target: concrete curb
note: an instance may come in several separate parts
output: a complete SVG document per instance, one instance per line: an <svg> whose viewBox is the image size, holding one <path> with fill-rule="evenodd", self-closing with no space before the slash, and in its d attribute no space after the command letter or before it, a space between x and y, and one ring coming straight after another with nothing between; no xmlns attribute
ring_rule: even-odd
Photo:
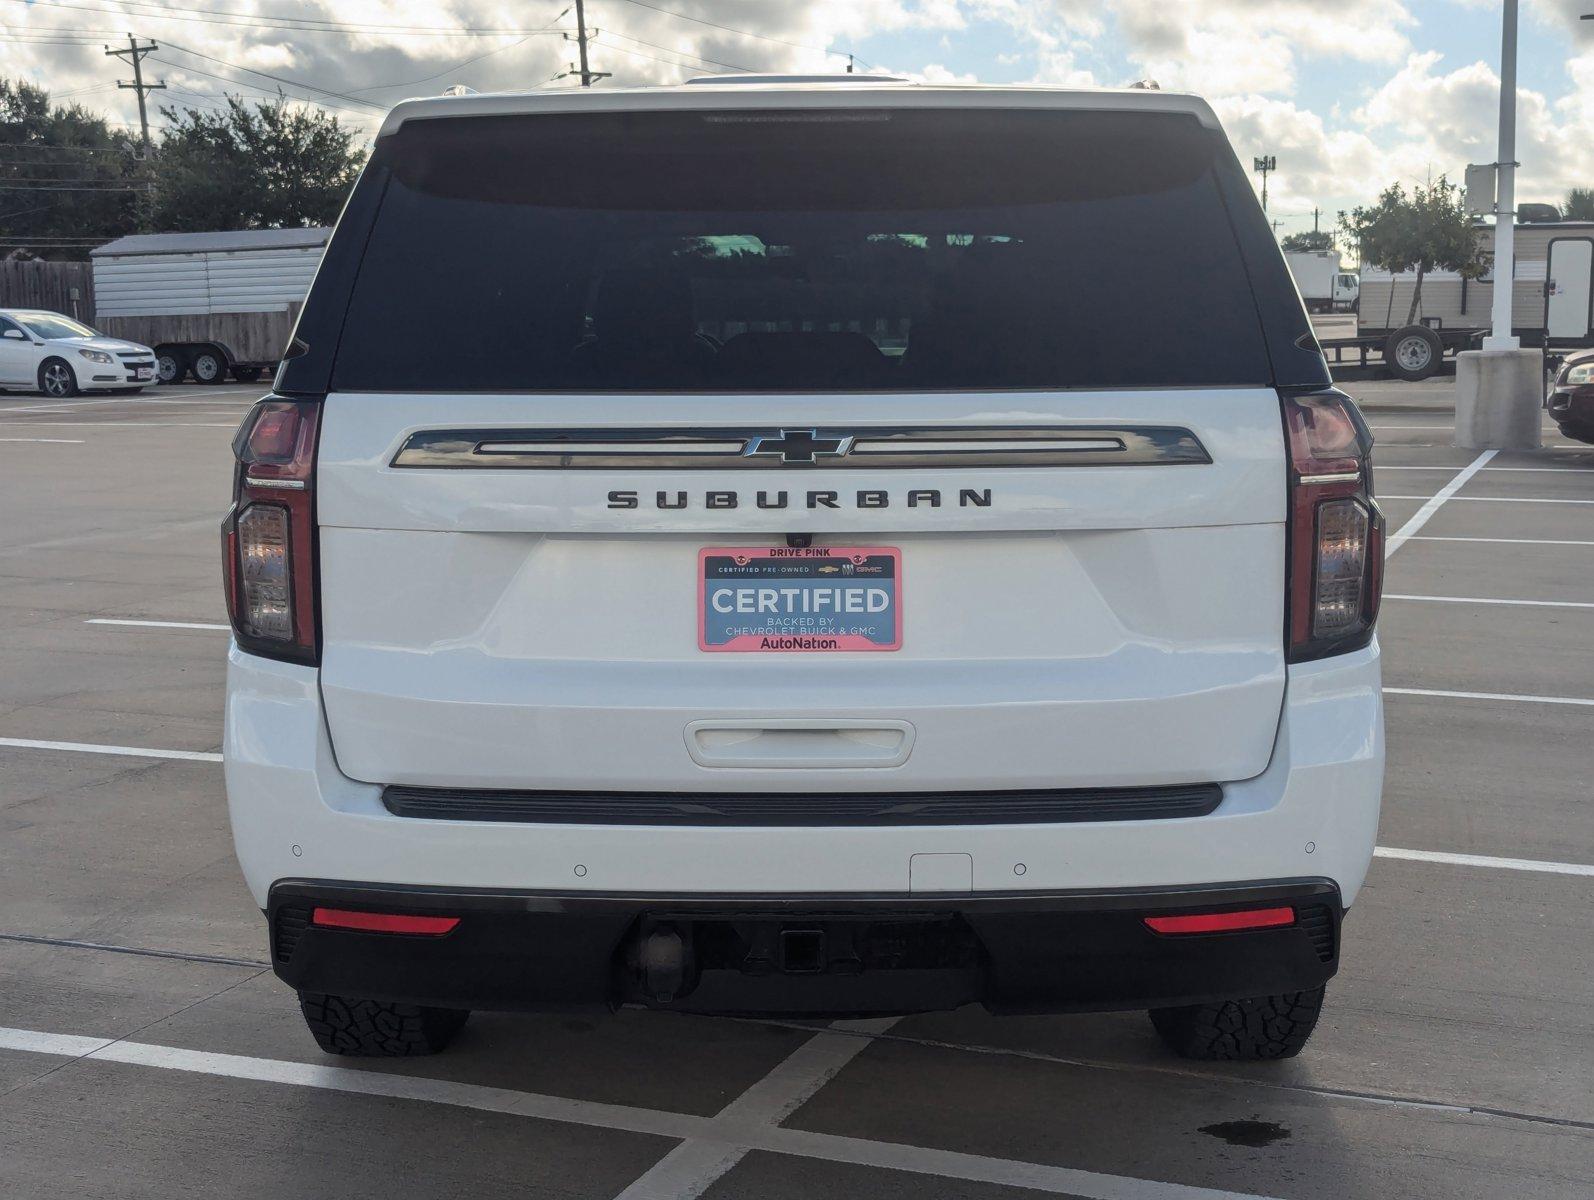
<svg viewBox="0 0 1594 1200"><path fill-rule="evenodd" d="M1365 402L1358 401L1358 407L1363 413L1382 414L1395 414L1415 412L1454 414L1454 406L1452 402L1432 403L1403 403L1379 399L1375 401Z"/></svg>

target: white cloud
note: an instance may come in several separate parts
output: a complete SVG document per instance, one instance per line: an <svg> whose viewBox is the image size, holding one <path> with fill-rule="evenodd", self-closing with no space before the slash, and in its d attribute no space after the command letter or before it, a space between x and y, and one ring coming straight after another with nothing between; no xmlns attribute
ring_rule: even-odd
<svg viewBox="0 0 1594 1200"><path fill-rule="evenodd" d="M604 0L588 9L599 28L592 65L615 75L606 85L675 82L689 75L725 71L835 71L845 66L844 48L867 41L883 61L859 64L933 82L972 80L959 52L977 38L993 69L1037 83L1080 86L1154 77L1165 87L1195 90L1213 101L1243 157L1270 152L1280 158L1269 207L1292 228L1308 225L1314 203L1330 211L1366 202L1395 178L1411 182L1494 158L1498 0L944 0L656 0L673 15L627 0ZM557 33L471 37L430 34L423 28L525 30L551 23L567 0L434 0L300 0L294 12L374 28L351 36L139 16L134 27L163 44L150 70L175 88L152 99L211 104L226 90L259 97L277 85L236 69L247 66L344 94L319 97L361 128L371 129L388 103L460 81L482 90L535 88L574 61L576 48ZM1524 199L1554 199L1574 184L1594 182L1578 150L1594 142L1594 24L1576 19L1594 0L1527 0L1528 33L1542 41L1546 29L1565 43L1564 74L1546 89L1542 74L1521 94L1520 145ZM131 93L115 89L126 67L102 56L100 41L126 22L40 2L23 19L28 32L85 30L80 46L0 41L0 74L29 78L126 122L136 119ZM1446 60L1427 49L1412 10L1420 4L1425 21L1466 23L1483 61ZM1345 65L1383 76L1363 92L1340 88L1332 101L1307 104L1323 87L1302 88ZM226 0L235 12L281 13L274 0ZM931 47L920 62L892 49L895 34L903 47ZM178 46L210 55L223 63L190 56Z"/></svg>

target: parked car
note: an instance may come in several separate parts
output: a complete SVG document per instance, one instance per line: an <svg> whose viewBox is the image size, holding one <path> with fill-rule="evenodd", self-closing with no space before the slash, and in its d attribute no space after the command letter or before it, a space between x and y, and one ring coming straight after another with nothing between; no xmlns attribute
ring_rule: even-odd
<svg viewBox="0 0 1594 1200"><path fill-rule="evenodd" d="M1575 440L1594 444L1594 350L1568 354L1557 371L1545 406L1564 435Z"/></svg>
<svg viewBox="0 0 1594 1200"><path fill-rule="evenodd" d="M422 1054L443 1048L472 1011L612 1006L813 1016L933 1011L977 1002L1001 1013L1143 1008L1174 1052L1200 1059L1292 1056L1311 1034L1375 842L1384 758L1377 619L1383 540L1364 422L1331 380L1266 219L1208 104L1168 92L917 86L848 76L829 83L774 79L409 101L393 109L333 234L275 386L241 426L223 551L232 632L223 748L236 852L269 929L271 960L325 1051L358 1055ZM1139 263L1202 287L1145 289Z"/></svg>
<svg viewBox="0 0 1594 1200"><path fill-rule="evenodd" d="M154 351L139 344L106 336L75 320L47 310L0 310L0 389L38 391L55 398L67 398L83 392L109 392L135 394L155 380Z"/></svg>

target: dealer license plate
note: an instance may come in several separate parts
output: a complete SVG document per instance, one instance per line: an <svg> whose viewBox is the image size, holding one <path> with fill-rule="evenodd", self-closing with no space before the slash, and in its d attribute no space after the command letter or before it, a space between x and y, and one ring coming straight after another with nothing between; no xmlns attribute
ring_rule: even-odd
<svg viewBox="0 0 1594 1200"><path fill-rule="evenodd" d="M901 552L896 548L868 547L746 548L704 548L699 555L698 645L703 651L796 653L899 650L902 642Z"/></svg>

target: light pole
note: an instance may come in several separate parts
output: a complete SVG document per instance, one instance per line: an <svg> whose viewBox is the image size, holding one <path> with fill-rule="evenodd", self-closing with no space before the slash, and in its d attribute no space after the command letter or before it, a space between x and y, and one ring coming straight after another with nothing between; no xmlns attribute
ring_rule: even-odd
<svg viewBox="0 0 1594 1200"><path fill-rule="evenodd" d="M1518 0L1504 0L1503 8L1497 165L1495 248L1492 314L1492 334L1482 342L1484 350L1517 350L1521 344L1512 331L1512 287L1514 276L1514 192L1518 7Z"/></svg>
<svg viewBox="0 0 1594 1200"><path fill-rule="evenodd" d="M1456 358L1455 409L1455 445L1471 449L1532 449L1540 447L1544 388L1543 359L1538 351L1522 349L1512 330L1516 76L1518 0L1503 0L1496 203L1495 253L1491 335L1483 339L1482 350L1460 352Z"/></svg>

